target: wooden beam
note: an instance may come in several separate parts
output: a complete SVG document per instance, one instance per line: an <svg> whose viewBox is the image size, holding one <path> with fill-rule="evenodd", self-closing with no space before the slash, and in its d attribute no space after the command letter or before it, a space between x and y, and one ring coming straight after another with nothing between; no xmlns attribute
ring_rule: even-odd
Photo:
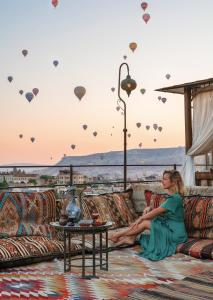
<svg viewBox="0 0 213 300"><path fill-rule="evenodd" d="M192 124L191 107L191 88L187 87L185 87L184 90L184 101L185 119L185 148L186 154L192 145Z"/></svg>
<svg viewBox="0 0 213 300"><path fill-rule="evenodd" d="M196 89L194 93L192 91L192 98L191 96L192 100L191 98L192 101L194 97L200 93L207 92L208 91L212 91L213 89L213 85L210 85L210 86L199 88Z"/></svg>

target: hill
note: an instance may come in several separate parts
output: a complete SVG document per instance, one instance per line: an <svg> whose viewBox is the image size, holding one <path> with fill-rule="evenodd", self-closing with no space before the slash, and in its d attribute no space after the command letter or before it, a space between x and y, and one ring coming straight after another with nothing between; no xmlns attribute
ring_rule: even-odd
<svg viewBox="0 0 213 300"><path fill-rule="evenodd" d="M185 149L184 147L174 147L172 148L144 149L131 149L127 151L127 164L147 164L145 165L154 164L183 164ZM104 153L98 153L82 156L67 156L62 158L55 166L61 167L69 165L78 166L81 165L114 165L123 164L123 151L112 151ZM87 167L82 168L80 167L76 167L73 171L78 171L88 176L95 176L99 174L109 175L111 177L118 177L122 176L123 172L123 167L99 167L95 168ZM144 174L148 175L161 173L166 167L128 167L128 176L135 177L140 176ZM46 168L41 170L42 174L55 175L58 173L59 168Z"/></svg>

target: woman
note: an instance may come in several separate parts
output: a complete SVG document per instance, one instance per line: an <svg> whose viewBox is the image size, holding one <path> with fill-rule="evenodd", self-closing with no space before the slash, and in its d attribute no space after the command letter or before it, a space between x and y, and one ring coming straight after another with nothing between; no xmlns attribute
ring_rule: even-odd
<svg viewBox="0 0 213 300"><path fill-rule="evenodd" d="M143 215L126 229L111 236L110 240L116 243L117 246L125 244L133 244L137 235L148 229L150 230L150 234L141 234L139 241L142 249L140 256L156 261L162 259L175 253L177 245L186 241L187 239L187 235L184 222L184 214L182 201L182 197L184 190L183 181L179 172L174 170L164 171L162 182L163 188L168 191L166 201L157 208L150 211L150 207L147 207L144 211Z"/></svg>

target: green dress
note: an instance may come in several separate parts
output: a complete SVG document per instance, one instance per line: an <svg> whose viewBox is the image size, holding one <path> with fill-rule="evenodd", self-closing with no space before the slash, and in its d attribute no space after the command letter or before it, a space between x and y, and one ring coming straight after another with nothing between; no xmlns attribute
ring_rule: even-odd
<svg viewBox="0 0 213 300"><path fill-rule="evenodd" d="M166 212L162 214L157 216L151 220L150 234L141 234L139 241L142 249L142 251L139 255L142 257L147 258L151 260L156 261L160 260L175 253L177 245L186 241L187 241L187 235L184 222L184 214L183 209L182 198L179 193L174 193L176 194L168 195L166 201L159 206L166 209Z"/></svg>

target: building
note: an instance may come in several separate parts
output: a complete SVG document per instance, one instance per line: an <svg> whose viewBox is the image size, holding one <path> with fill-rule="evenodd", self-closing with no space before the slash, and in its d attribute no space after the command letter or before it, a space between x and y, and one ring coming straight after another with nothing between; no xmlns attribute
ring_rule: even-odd
<svg viewBox="0 0 213 300"><path fill-rule="evenodd" d="M60 170L58 175L57 178L57 184L59 184L66 185L70 183L70 171L68 170ZM72 174L72 180L73 184L82 184L86 182L86 180L85 175L82 174L76 171L75 170Z"/></svg>

